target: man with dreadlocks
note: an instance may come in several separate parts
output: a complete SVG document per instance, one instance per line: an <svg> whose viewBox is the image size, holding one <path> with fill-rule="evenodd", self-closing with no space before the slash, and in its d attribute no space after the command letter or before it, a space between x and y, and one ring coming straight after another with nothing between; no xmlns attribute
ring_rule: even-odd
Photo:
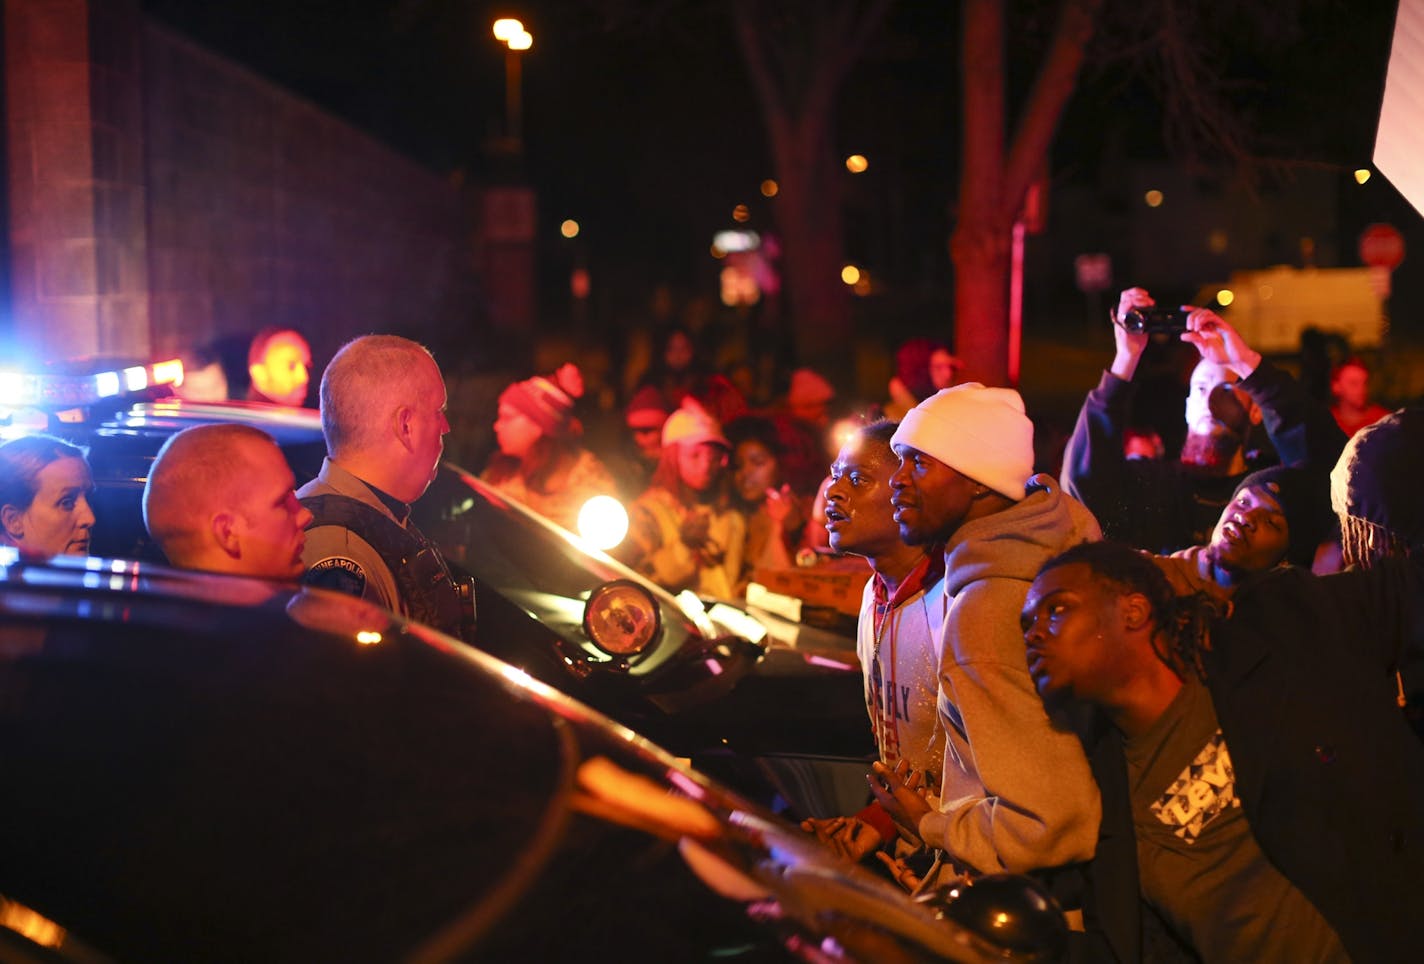
<svg viewBox="0 0 1424 964"><path fill-rule="evenodd" d="M1050 712L1068 717L1088 706L1090 719L1076 721L1102 796L1101 832L1085 907L1089 958L1129 962L1162 957L1160 941L1176 938L1204 961L1389 961L1413 959L1424 944L1424 915L1401 910L1424 900L1424 752L1391 699L1391 671L1400 645L1424 650L1424 633L1410 610L1424 588L1420 566L1407 564L1317 578L1293 566L1275 570L1237 591L1234 614L1224 620L1205 596L1178 596L1152 559L1119 543L1078 545L1045 564L1027 596L1021 618L1031 675Z"/></svg>
<svg viewBox="0 0 1424 964"><path fill-rule="evenodd" d="M1342 537L1342 559L1346 566L1368 567L1385 558L1424 558L1424 501L1418 494L1424 462L1424 408L1401 409L1358 431L1350 440L1331 474L1331 501L1340 521Z"/></svg>
<svg viewBox="0 0 1424 964"><path fill-rule="evenodd" d="M1424 562L1424 499L1417 494L1424 462L1424 408L1404 408L1358 431L1349 442L1331 474L1331 501L1340 523L1343 562L1346 566L1368 569L1395 564L1389 561L1411 559L1417 563ZM1403 652L1397 661L1396 676L1398 696L1413 727L1424 739L1424 666Z"/></svg>

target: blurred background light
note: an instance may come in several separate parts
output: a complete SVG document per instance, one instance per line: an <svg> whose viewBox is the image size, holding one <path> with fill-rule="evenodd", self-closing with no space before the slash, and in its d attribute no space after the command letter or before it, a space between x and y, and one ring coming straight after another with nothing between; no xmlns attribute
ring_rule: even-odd
<svg viewBox="0 0 1424 964"><path fill-rule="evenodd" d="M609 550L620 544L627 534L629 523L627 512L619 501L611 496L599 495L588 500L578 514L577 527L581 536L592 545L601 550Z"/></svg>
<svg viewBox="0 0 1424 964"><path fill-rule="evenodd" d="M502 42L508 43L511 38L525 31L521 21L511 18L500 18L493 22L493 36Z"/></svg>

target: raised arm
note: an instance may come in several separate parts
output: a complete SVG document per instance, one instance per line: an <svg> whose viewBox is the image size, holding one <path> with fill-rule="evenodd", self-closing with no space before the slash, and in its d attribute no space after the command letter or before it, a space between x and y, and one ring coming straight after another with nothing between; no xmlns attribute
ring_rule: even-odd
<svg viewBox="0 0 1424 964"><path fill-rule="evenodd" d="M1129 421L1133 396L1132 380L1148 341L1148 334L1128 331L1122 322L1129 309L1154 305L1146 289L1132 288L1122 292L1112 318L1115 349L1113 363L1103 374L1098 385L1089 392L1081 408L1065 452L1062 482L1066 491L1078 499L1109 525L1128 509L1129 469L1124 453L1124 436Z"/></svg>

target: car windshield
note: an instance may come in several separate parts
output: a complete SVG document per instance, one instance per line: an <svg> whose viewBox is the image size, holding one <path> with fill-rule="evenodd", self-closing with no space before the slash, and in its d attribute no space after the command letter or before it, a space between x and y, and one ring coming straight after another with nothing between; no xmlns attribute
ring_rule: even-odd
<svg viewBox="0 0 1424 964"><path fill-rule="evenodd" d="M440 545L450 559L503 596L536 616L543 624L572 642L582 640L583 603L595 588L613 579L635 580L659 601L665 624L670 620L686 621L676 601L668 593L602 552L585 548L575 536L501 494L464 471L447 464L414 508L415 521L422 531Z"/></svg>
<svg viewBox="0 0 1424 964"><path fill-rule="evenodd" d="M615 579L635 580L658 601L664 632L677 639L699 633L672 596L604 553L587 548L580 540L528 509L509 500L462 469L445 462L425 495L414 506L415 523L440 546L447 559L470 572L479 582L529 614L572 645L582 646L586 638L582 628L583 604L595 588ZM143 487L161 445L176 432L195 425L235 422L253 425L273 436L283 451L299 487L317 475L327 452L317 411L241 401L210 403L160 399L121 404L107 413L96 407L82 423L57 423L50 428L87 449L95 483L91 499L97 520L89 550L97 556L162 561L143 527L141 503Z"/></svg>
<svg viewBox="0 0 1424 964"><path fill-rule="evenodd" d="M193 425L240 421L258 427L276 439L300 483L318 474L325 454L325 445L315 413L253 403L202 404L168 400L134 403L79 424L56 423L51 430L88 449L90 464L96 487L90 498L97 518L90 549L95 556L159 560L162 556L152 544L143 525L141 502L144 485L161 445L176 432Z"/></svg>

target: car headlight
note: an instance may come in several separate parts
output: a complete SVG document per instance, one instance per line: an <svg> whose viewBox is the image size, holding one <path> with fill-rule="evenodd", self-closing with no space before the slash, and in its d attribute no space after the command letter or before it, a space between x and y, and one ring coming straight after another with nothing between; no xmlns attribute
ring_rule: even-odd
<svg viewBox="0 0 1424 964"><path fill-rule="evenodd" d="M617 499L606 495L591 497L580 509L577 519L577 528L580 536L593 547L605 551L618 546L627 535L629 524L627 511Z"/></svg>
<svg viewBox="0 0 1424 964"><path fill-rule="evenodd" d="M590 640L603 651L619 656L629 656L639 654L656 639L660 629L660 610L655 600L647 590L632 581L617 580L602 585L592 593L584 608L583 627Z"/></svg>

